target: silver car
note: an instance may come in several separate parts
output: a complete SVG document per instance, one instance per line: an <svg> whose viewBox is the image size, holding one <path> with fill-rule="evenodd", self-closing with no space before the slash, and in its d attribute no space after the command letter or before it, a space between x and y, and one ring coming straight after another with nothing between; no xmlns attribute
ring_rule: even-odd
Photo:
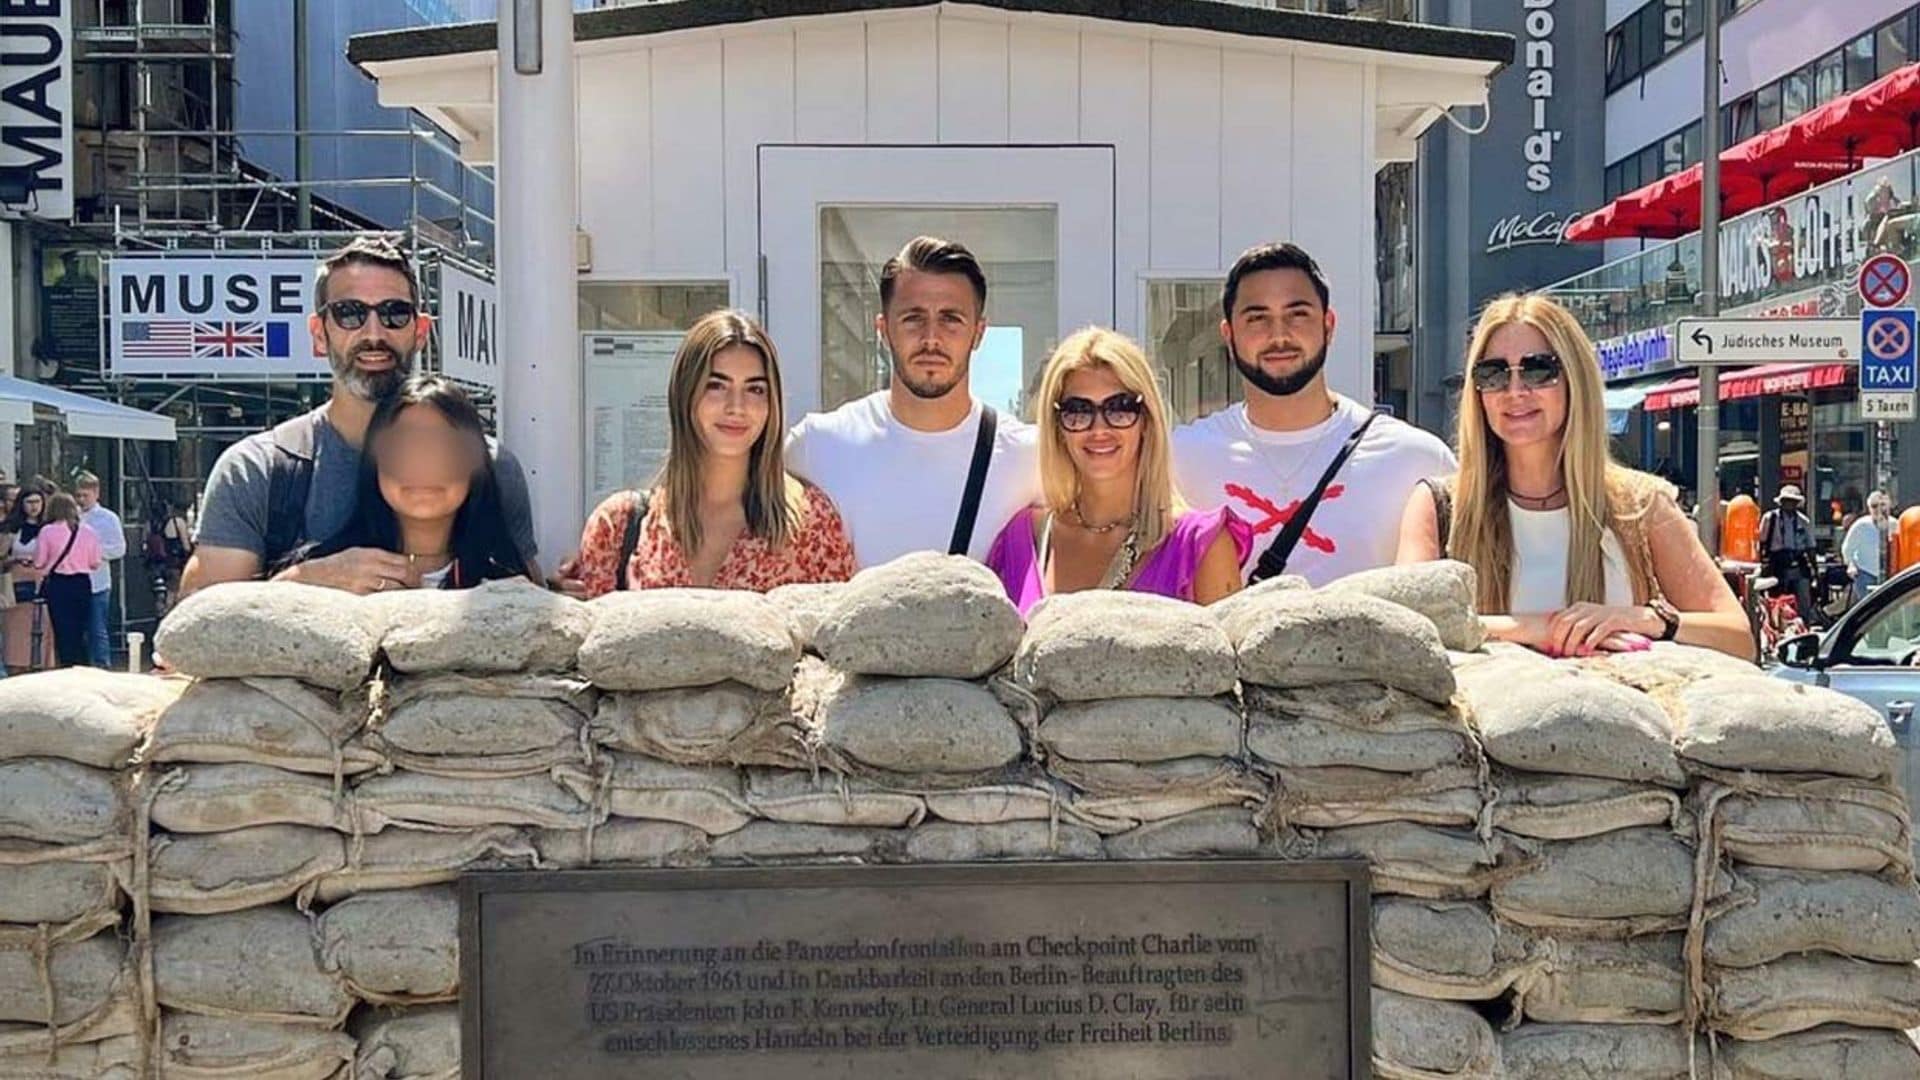
<svg viewBox="0 0 1920 1080"><path fill-rule="evenodd" d="M1916 702L1920 702L1920 579L1920 565L1896 574L1823 632L1803 634L1781 642L1772 675L1803 684L1830 687L1868 704L1885 716L1904 755L1899 778L1910 799L1920 784L1920 756L1914 753L1913 720Z"/></svg>

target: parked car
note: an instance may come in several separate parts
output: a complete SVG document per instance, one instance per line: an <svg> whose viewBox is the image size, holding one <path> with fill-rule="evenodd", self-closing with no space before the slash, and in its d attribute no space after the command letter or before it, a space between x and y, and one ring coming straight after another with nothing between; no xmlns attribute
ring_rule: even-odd
<svg viewBox="0 0 1920 1080"><path fill-rule="evenodd" d="M1916 703L1920 701L1920 565L1895 575L1824 631L1797 635L1781 642L1773 659L1778 663L1770 673L1793 682L1828 687L1858 699L1881 713L1887 720L1904 755L1898 776L1910 799L1920 787L1920 755L1915 754L1913 724Z"/></svg>

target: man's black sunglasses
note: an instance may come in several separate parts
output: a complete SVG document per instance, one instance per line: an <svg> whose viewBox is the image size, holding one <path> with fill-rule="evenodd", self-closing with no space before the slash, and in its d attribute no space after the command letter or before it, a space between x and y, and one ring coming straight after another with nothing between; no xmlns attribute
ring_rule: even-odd
<svg viewBox="0 0 1920 1080"><path fill-rule="evenodd" d="M1555 385L1562 377L1564 369L1561 359L1555 353L1543 352L1522 355L1512 362L1503 357L1486 357L1474 364L1471 370L1471 380L1477 391L1489 393L1507 390L1511 383L1511 372L1517 371L1521 382L1527 388L1537 390Z"/></svg>
<svg viewBox="0 0 1920 1080"><path fill-rule="evenodd" d="M388 329L402 329L413 323L418 308L411 300L391 299L371 305L359 300L347 299L332 302L323 306L322 313L331 317L337 326L345 330L358 330L364 326L370 312L377 314L381 325Z"/></svg>
<svg viewBox="0 0 1920 1080"><path fill-rule="evenodd" d="M1097 413L1111 429L1124 429L1134 426L1146 410L1142 395L1128 392L1112 395L1098 402L1079 396L1066 397L1055 403L1056 422L1065 431L1076 432L1092 429Z"/></svg>

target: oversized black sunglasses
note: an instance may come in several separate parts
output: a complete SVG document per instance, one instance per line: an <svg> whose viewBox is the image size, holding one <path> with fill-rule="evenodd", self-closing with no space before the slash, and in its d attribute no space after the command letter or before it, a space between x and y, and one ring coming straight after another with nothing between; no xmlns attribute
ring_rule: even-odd
<svg viewBox="0 0 1920 1080"><path fill-rule="evenodd" d="M360 300L347 299L332 302L323 306L322 311L331 317L337 326L345 330L358 330L364 326L370 312L377 314L382 327L396 330L405 328L413 322L418 308L411 300L390 299L372 305Z"/></svg>
<svg viewBox="0 0 1920 1080"><path fill-rule="evenodd" d="M1563 376L1564 368L1561 359L1551 351L1523 355L1511 362L1505 357L1486 357L1473 365L1471 372L1472 383L1478 391L1488 393L1507 390L1511 384L1511 372L1518 372L1521 384L1530 389L1538 390L1557 384Z"/></svg>
<svg viewBox="0 0 1920 1080"><path fill-rule="evenodd" d="M1078 396L1066 397L1055 403L1056 422L1064 431L1077 432L1089 430L1094 426L1096 415L1103 419L1108 427L1115 429L1130 428L1136 424L1145 411L1144 400L1141 395L1133 393L1119 393L1096 402L1089 398Z"/></svg>

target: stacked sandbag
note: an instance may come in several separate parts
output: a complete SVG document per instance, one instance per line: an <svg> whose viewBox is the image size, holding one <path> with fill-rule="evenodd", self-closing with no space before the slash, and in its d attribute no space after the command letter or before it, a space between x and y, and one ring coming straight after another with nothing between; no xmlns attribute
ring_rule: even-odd
<svg viewBox="0 0 1920 1080"><path fill-rule="evenodd" d="M128 948L130 891L135 885L138 792L130 766L159 713L181 694L182 681L76 668L0 680L0 1075L35 1075L28 1066L36 1061L48 1069L89 1066L109 1075L117 1041L136 1032L139 1016L135 962ZM61 1048L63 1062L48 1063L48 1050Z"/></svg>
<svg viewBox="0 0 1920 1080"><path fill-rule="evenodd" d="M1109 857L1133 859L1250 855L1260 847L1251 809L1264 800L1268 788L1247 766L1244 721L1234 693L1236 679L1232 646L1213 611L1173 599L1102 591L1058 595L1036 607L1015 660L1016 677L1042 710L1035 746L1051 774L1072 786L1072 818L1107 834L1105 849Z"/></svg>

